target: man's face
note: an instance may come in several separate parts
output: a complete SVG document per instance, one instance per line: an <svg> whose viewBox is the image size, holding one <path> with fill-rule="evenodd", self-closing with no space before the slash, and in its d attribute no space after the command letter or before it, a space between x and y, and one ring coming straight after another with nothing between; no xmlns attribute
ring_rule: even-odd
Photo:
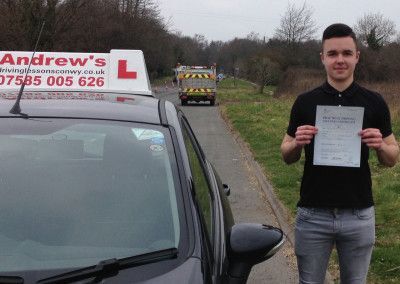
<svg viewBox="0 0 400 284"><path fill-rule="evenodd" d="M353 81L353 75L355 67L358 62L359 58L359 51L357 51L356 45L353 39L349 36L347 37L338 37L325 40L323 44L323 50L321 54L321 59L324 66L326 70L329 81L338 83L345 82L349 80Z"/></svg>

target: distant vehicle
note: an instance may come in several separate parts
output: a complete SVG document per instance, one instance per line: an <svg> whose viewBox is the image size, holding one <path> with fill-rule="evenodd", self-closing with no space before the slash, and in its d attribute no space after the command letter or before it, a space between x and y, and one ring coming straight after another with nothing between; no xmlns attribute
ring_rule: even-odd
<svg viewBox="0 0 400 284"><path fill-rule="evenodd" d="M175 70L175 76L176 74L179 90L179 97L182 105L186 105L190 101L200 102L201 101L208 101L212 107L215 103L217 90L216 81L216 67L214 66L209 67L205 66L182 66L178 64L177 68Z"/></svg>
<svg viewBox="0 0 400 284"><path fill-rule="evenodd" d="M219 73L217 76L216 80L218 81L216 82L219 82L223 80L224 78L224 74L223 73Z"/></svg>
<svg viewBox="0 0 400 284"><path fill-rule="evenodd" d="M286 240L280 229L260 224L234 224L227 196L230 192L204 154L184 114L171 103L152 97L142 52L128 50L113 50L109 53L39 53L31 60L29 52L0 52L0 60L7 75L0 74L0 126L0 261L0 283L245 283L253 266L273 256ZM18 91L24 77L16 73L31 61L35 63L24 93ZM15 104L19 94L23 94L19 105Z"/></svg>

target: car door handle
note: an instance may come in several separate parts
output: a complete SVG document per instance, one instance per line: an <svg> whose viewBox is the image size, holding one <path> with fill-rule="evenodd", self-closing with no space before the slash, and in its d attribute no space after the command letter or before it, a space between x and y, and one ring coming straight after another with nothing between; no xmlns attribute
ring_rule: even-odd
<svg viewBox="0 0 400 284"><path fill-rule="evenodd" d="M230 192L231 192L230 188L227 184L223 184L224 191L226 196L230 196Z"/></svg>

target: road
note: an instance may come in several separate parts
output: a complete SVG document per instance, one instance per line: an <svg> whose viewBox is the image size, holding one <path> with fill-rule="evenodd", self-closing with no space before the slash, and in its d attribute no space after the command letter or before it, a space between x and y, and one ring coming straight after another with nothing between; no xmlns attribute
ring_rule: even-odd
<svg viewBox="0 0 400 284"><path fill-rule="evenodd" d="M268 201L266 197L266 192L262 188L253 165L226 125L219 112L218 106L211 107L208 103L202 103L185 106L186 107L179 106L183 111L188 119L208 159L216 168L223 182L228 184L231 189L231 194L229 198L234 217L236 223L245 222L263 223L280 227L279 219L274 213L274 209ZM248 283L271 283L275 284L298 283L298 278L293 250L290 243L286 242L285 246L271 259L254 267L250 275ZM160 98L164 98L176 104L179 104L178 95L175 89L158 88L155 95Z"/></svg>

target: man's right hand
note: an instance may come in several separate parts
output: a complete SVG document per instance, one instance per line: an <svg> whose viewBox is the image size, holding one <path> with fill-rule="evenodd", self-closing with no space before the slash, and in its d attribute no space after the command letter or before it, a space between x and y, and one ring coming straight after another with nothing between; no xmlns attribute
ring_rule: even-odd
<svg viewBox="0 0 400 284"><path fill-rule="evenodd" d="M316 135L318 133L318 129L314 126L310 125L302 125L297 128L295 135L295 139L296 147L304 147L305 145L310 144L315 134Z"/></svg>
<svg viewBox="0 0 400 284"><path fill-rule="evenodd" d="M302 125L297 128L294 138L286 134L282 142L281 147L281 151L284 161L288 164L294 163L300 159L302 150L305 145L310 144L314 136L314 135L318 133L318 129L316 127L309 125Z"/></svg>

